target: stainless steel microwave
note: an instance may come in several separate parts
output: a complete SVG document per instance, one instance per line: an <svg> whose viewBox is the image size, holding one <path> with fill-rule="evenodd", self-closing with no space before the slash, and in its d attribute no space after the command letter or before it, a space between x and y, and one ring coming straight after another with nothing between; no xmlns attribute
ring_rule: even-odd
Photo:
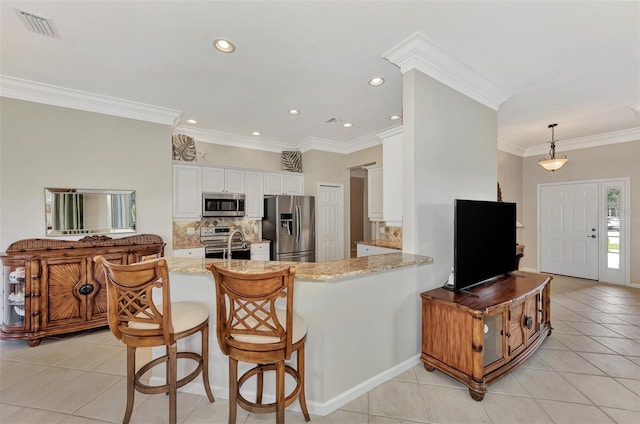
<svg viewBox="0 0 640 424"><path fill-rule="evenodd" d="M202 217L240 217L245 216L245 194L218 193L203 193L202 210Z"/></svg>

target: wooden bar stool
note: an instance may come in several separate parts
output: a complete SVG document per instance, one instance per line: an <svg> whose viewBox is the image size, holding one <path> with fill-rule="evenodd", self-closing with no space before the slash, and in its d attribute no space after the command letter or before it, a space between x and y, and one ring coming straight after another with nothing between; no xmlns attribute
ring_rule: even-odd
<svg viewBox="0 0 640 424"><path fill-rule="evenodd" d="M217 338L222 352L229 357L229 424L236 424L237 405L250 412L257 413L276 413L276 424L284 424L284 409L298 399L306 421L310 421L305 395L304 347L307 327L302 317L293 312L293 293L295 269L287 267L278 270L260 273L249 273L235 272L210 264L207 268L213 272L216 288L216 324ZM276 398L274 403L262 403L264 371L276 371ZM254 375L257 381L256 402L251 402L240 393L243 384ZM238 361L257 364L238 379ZM296 386L289 394L285 395L285 372L295 379ZM297 352L297 368L284 363L289 360L293 352ZM276 302L284 307L284 309L276 308Z"/></svg>
<svg viewBox="0 0 640 424"><path fill-rule="evenodd" d="M205 305L195 302L170 302L169 277L166 260L162 258L129 265L119 265L110 263L103 256L95 256L94 261L102 265L105 273L108 299L108 323L113 334L127 346L127 403L123 423L128 424L133 411L135 390L147 394L165 393L169 395L169 423L175 424L177 412L177 389L191 382L201 373L206 393L210 403L215 401L210 387L208 370L209 312ZM166 354L145 364L136 373L135 354L137 347L154 347L166 346ZM141 381L141 377L156 365L166 365L166 384L151 387ZM202 352L177 352L177 341L198 332L201 333ZM196 361L197 367L190 374L178 380L177 375L177 361L180 357ZM152 294L152 290L161 290L162 304L155 303Z"/></svg>

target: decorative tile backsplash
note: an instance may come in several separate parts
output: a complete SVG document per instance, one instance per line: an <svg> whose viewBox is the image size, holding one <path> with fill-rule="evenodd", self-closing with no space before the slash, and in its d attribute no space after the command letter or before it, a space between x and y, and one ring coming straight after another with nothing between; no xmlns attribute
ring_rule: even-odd
<svg viewBox="0 0 640 424"><path fill-rule="evenodd" d="M200 240L200 230L202 226L228 226L234 228L238 227L241 228L247 241L256 241L260 239L261 221L257 220L250 220L234 218L203 218L202 220L196 221L173 221L173 249L182 249L204 247Z"/></svg>
<svg viewBox="0 0 640 424"><path fill-rule="evenodd" d="M375 222L375 230L376 240L381 240L397 242L401 244L402 242L402 227L392 226L386 226L386 222L382 221L377 221L379 222ZM380 228L383 228L384 232L382 233L380 232Z"/></svg>

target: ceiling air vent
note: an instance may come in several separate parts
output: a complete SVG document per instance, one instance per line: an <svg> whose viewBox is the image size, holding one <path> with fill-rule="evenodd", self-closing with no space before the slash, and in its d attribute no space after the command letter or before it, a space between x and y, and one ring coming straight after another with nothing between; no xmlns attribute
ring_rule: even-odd
<svg viewBox="0 0 640 424"><path fill-rule="evenodd" d="M60 38L52 21L47 19L18 9L14 9L25 26L29 31L37 33L46 36L54 38Z"/></svg>

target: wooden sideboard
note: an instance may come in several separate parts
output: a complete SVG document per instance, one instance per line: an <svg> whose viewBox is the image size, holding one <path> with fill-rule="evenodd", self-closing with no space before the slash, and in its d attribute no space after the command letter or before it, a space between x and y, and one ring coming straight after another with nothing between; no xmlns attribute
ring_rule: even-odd
<svg viewBox="0 0 640 424"><path fill-rule="evenodd" d="M422 351L421 358L427 371L439 370L467 385L471 396L474 400L481 401L487 390L487 384L500 378L523 362L535 352L552 330L550 318L550 283L552 276L518 271L512 274L470 289L465 293L457 293L441 288L422 293Z"/></svg>
<svg viewBox="0 0 640 424"><path fill-rule="evenodd" d="M46 239L26 239L13 242L1 257L3 268L3 316L0 339L25 339L32 346L38 345L42 337L88 329L107 325L107 297L104 272L93 261L94 256L102 255L113 263L128 264L163 255L165 243L160 236L148 234L144 234L114 239L106 236L89 236L77 241Z"/></svg>

